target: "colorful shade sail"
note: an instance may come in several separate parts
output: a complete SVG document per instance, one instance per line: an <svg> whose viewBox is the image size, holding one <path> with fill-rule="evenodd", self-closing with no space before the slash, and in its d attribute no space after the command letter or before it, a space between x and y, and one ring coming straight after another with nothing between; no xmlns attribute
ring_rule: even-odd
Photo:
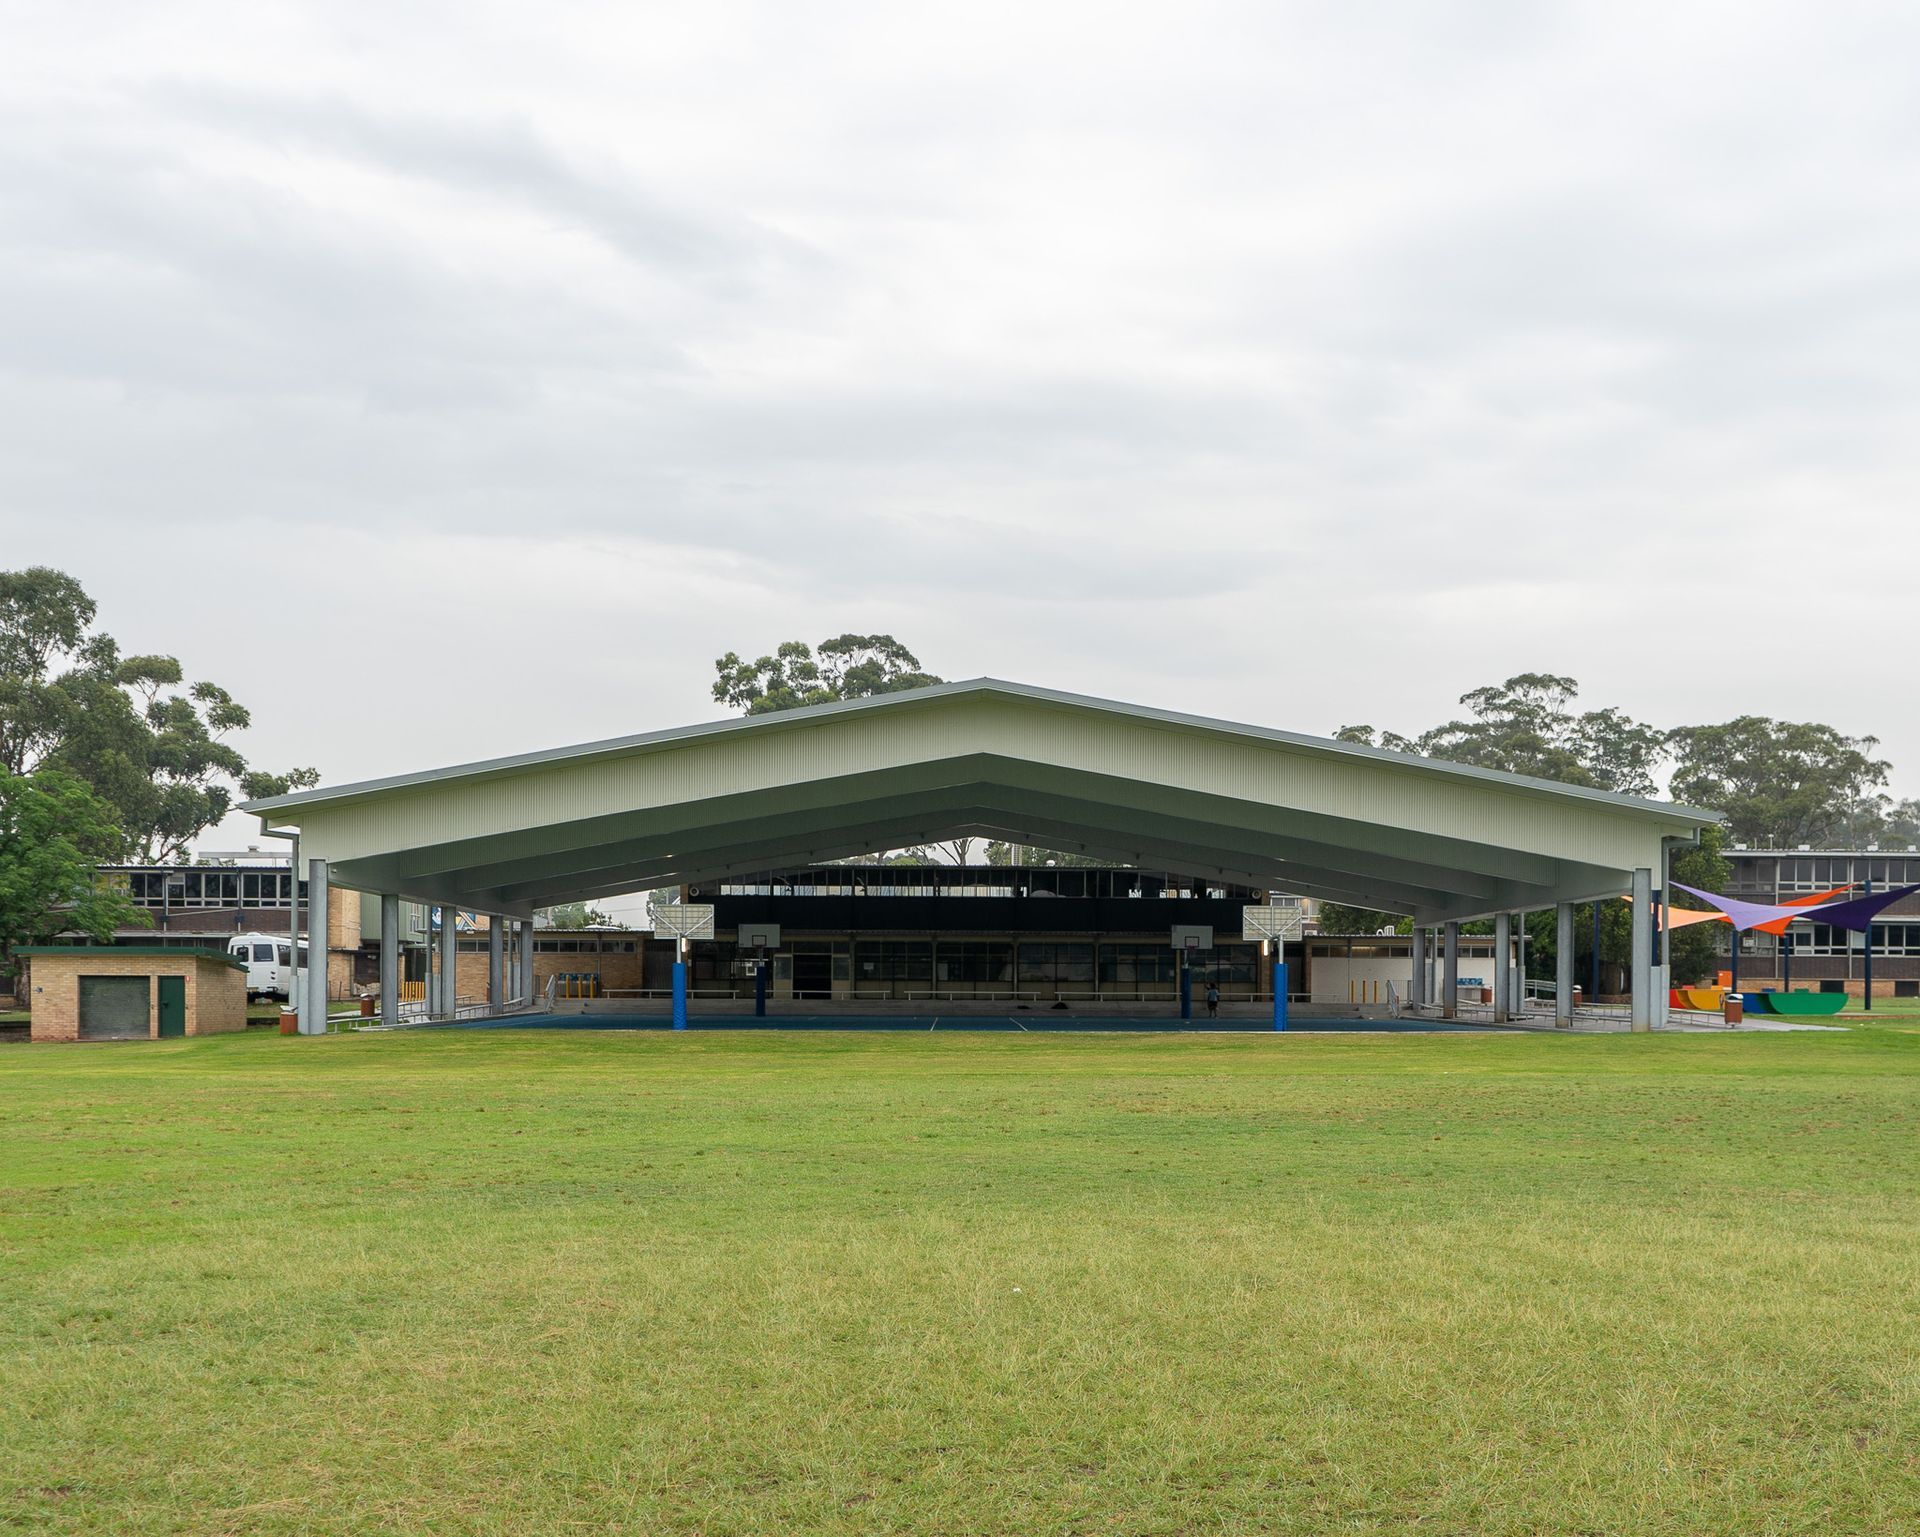
<svg viewBox="0 0 1920 1537"><path fill-rule="evenodd" d="M1745 932L1776 921L1790 922L1796 919L1810 916L1813 910L1789 905L1758 904L1723 896L1673 881L1674 888L1699 897L1724 913L1737 931Z"/></svg>
<svg viewBox="0 0 1920 1537"><path fill-rule="evenodd" d="M1736 929L1743 932L1768 926L1767 932L1781 933L1789 922L1804 918L1851 930L1865 931L1881 911L1920 890L1920 883L1846 901L1812 905L1798 903L1773 906L1746 902L1697 889L1676 881L1674 887L1702 898L1726 914Z"/></svg>
<svg viewBox="0 0 1920 1537"><path fill-rule="evenodd" d="M1855 889L1854 885L1849 885L1793 899L1785 905L1795 907L1806 907L1819 905ZM1783 935L1793 919L1781 919L1758 925L1757 931L1776 936Z"/></svg>
<svg viewBox="0 0 1920 1537"><path fill-rule="evenodd" d="M1651 909L1655 915L1656 923L1670 930L1687 927L1700 922L1729 922L1727 915L1718 911L1702 911L1681 909L1653 904ZM1631 903L1631 896L1622 896L1621 901Z"/></svg>
<svg viewBox="0 0 1920 1537"><path fill-rule="evenodd" d="M1920 890L1920 883L1826 905L1808 911L1803 915L1834 927L1856 931L1866 931L1880 912Z"/></svg>

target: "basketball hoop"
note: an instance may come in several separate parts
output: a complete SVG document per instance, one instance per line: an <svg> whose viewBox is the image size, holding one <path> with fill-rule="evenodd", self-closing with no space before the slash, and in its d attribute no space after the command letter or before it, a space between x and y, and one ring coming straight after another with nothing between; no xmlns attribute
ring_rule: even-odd
<svg viewBox="0 0 1920 1537"><path fill-rule="evenodd" d="M689 943L695 939L712 939L714 935L714 907L710 904L674 904L653 908L654 932L676 939L677 948L683 955Z"/></svg>
<svg viewBox="0 0 1920 1537"><path fill-rule="evenodd" d="M1297 907L1265 906L1250 905L1243 908L1243 937L1281 943L1299 941L1303 936L1303 911Z"/></svg>

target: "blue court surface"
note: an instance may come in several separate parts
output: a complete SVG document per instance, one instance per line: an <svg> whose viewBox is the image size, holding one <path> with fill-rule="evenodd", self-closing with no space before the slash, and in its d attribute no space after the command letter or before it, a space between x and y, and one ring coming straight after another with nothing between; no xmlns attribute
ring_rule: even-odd
<svg viewBox="0 0 1920 1537"><path fill-rule="evenodd" d="M1244 1018L1186 1021L1135 1016L1106 1018L1039 1012L1017 1015L805 1015L779 1016L695 1014L688 1020L690 1030L995 1032L1010 1033L1204 1033L1275 1034L1270 1022ZM671 1018L663 1014L633 1015L536 1015L459 1022L454 1028L546 1030L672 1030ZM1426 1020L1366 1020L1296 1016L1285 1033L1491 1033L1494 1027Z"/></svg>

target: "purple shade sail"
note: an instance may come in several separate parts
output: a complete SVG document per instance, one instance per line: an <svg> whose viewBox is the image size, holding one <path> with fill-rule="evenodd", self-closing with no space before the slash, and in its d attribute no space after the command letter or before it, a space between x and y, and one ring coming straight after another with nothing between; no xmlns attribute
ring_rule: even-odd
<svg viewBox="0 0 1920 1537"><path fill-rule="evenodd" d="M1834 903L1830 903L1799 910L1803 916L1843 929L1859 932L1869 930L1873 920L1881 911L1920 890L1920 883Z"/></svg>
<svg viewBox="0 0 1920 1537"><path fill-rule="evenodd" d="M1672 886L1701 898L1727 914L1736 930L1744 932L1781 919L1807 919L1854 931L1865 931L1881 911L1920 890L1920 883L1843 901L1803 907L1756 904L1725 897L1673 881Z"/></svg>
<svg viewBox="0 0 1920 1537"><path fill-rule="evenodd" d="M1727 914L1736 930L1744 932L1783 918L1800 918L1827 911L1821 907L1801 908L1752 903L1730 898L1672 881L1674 888L1697 896Z"/></svg>

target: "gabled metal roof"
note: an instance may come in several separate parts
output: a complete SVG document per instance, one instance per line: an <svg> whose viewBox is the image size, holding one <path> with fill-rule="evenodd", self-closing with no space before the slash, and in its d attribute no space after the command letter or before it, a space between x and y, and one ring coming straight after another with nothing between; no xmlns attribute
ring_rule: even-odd
<svg viewBox="0 0 1920 1537"><path fill-rule="evenodd" d="M873 712L914 710L961 698L997 695L1078 711L1096 712L1189 732L1268 743L1300 751L1384 763L1421 773L1496 784L1506 789L1599 804L1668 821L1677 817L1700 824L1719 823L1725 818L1707 810L1315 736L983 677L851 700L678 727L245 801L237 809L260 815L266 823L299 821L279 814L382 794L486 777L506 776L558 765L646 753L740 733L768 734L803 729L839 718Z"/></svg>
<svg viewBox="0 0 1920 1537"><path fill-rule="evenodd" d="M248 802L264 823L299 825L307 855L327 859L342 885L487 912L522 913L538 906L958 836L1000 838L1397 911L1435 922L1620 892L1633 869L1656 865L1665 838L1688 838L1719 818L1708 812L1289 732L982 678L804 709L713 722Z"/></svg>

